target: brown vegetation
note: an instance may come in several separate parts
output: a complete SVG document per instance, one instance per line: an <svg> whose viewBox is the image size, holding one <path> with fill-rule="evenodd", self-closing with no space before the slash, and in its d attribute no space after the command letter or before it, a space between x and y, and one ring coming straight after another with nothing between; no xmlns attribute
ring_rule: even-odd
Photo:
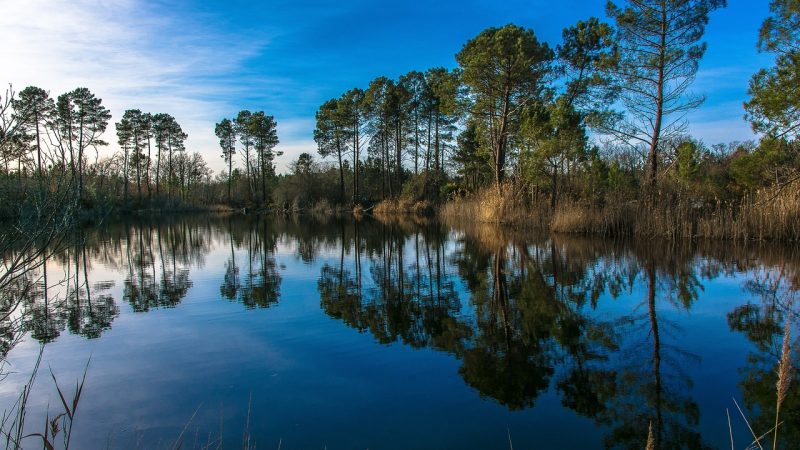
<svg viewBox="0 0 800 450"><path fill-rule="evenodd" d="M418 201L416 202L401 198L399 199L391 199L385 200L379 203L373 208L373 212L376 216L387 215L396 215L409 214L419 216L432 216L434 213L433 205L428 201Z"/></svg>
<svg viewBox="0 0 800 450"><path fill-rule="evenodd" d="M500 191L494 186L484 188L475 194L465 197L458 197L443 205L439 212L443 218L474 221L485 223L506 224L517 226L524 226L532 228L546 228L551 216L549 209L538 204L531 204L525 201L523 190L510 183L506 183Z"/></svg>
<svg viewBox="0 0 800 450"><path fill-rule="evenodd" d="M547 205L530 202L512 187L508 186L501 191L494 188L487 188L469 197L455 199L443 206L440 212L444 218L511 225L515 227L534 228L563 233L590 234L609 236L631 235L649 237L734 239L739 240L769 240L800 241L800 179L783 186L762 189L736 202L706 202L689 200L677 193L662 193L651 200L607 200L603 206L593 206L579 201L563 202L551 213Z"/></svg>

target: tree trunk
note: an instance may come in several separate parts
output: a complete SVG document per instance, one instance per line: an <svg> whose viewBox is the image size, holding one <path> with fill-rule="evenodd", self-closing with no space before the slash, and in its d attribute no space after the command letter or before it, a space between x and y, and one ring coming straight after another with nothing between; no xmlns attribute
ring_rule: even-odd
<svg viewBox="0 0 800 450"><path fill-rule="evenodd" d="M431 133L432 129L432 113L429 113L428 117L427 138L427 143L425 159L425 171L428 172L430 171L431 145L432 143L432 137Z"/></svg>
<svg viewBox="0 0 800 450"><path fill-rule="evenodd" d="M495 180L498 191L501 191L504 175L504 171L506 155L506 136L508 124L510 93L510 88L506 85L504 96L502 115L500 119L500 128L496 139L494 155L495 157Z"/></svg>
<svg viewBox="0 0 800 450"><path fill-rule="evenodd" d="M557 205L558 191L558 172L556 166L557 165L553 165L552 174L552 184L551 207L551 211L555 211Z"/></svg>
<svg viewBox="0 0 800 450"><path fill-rule="evenodd" d="M263 149L260 151L261 155L261 177L262 199L262 205L265 206L266 204L266 164L264 151Z"/></svg>
<svg viewBox="0 0 800 450"><path fill-rule="evenodd" d="M402 162L402 125L398 119L396 130L396 175L398 186L397 191L399 196L402 190L403 179Z"/></svg>
<svg viewBox="0 0 800 450"><path fill-rule="evenodd" d="M41 179L42 173L41 149L40 136L39 119L38 112L38 108L35 112L36 129L37 151L37 164L38 174Z"/></svg>
<svg viewBox="0 0 800 450"><path fill-rule="evenodd" d="M339 171L340 181L340 203L345 201L344 171L343 164L343 158L341 144L340 139L337 137L336 141L337 145L337 154ZM337 135L338 137L338 130Z"/></svg>
<svg viewBox="0 0 800 450"><path fill-rule="evenodd" d="M128 197L128 186L129 180L128 176L129 170L129 166L128 168L129 163L128 158L129 154L127 146L123 146L124 157L123 168L124 187L123 192L124 190L124 201L127 205Z"/></svg>
<svg viewBox="0 0 800 450"><path fill-rule="evenodd" d="M659 62L657 83L658 91L655 108L655 117L653 130L648 157L648 163L647 182L651 189L655 187L657 179L658 149L663 117L664 93L666 54L666 28L667 22L666 11L666 7L663 7L661 13L662 18L661 25L659 56Z"/></svg>
<svg viewBox="0 0 800 450"><path fill-rule="evenodd" d="M147 139L148 157L146 163L146 173L145 173L147 192L148 196L148 200L152 200L151 183L150 173L151 163L151 141L148 133Z"/></svg>
<svg viewBox="0 0 800 450"><path fill-rule="evenodd" d="M419 114L415 111L415 138L414 161L414 174L418 176L418 168L419 146Z"/></svg>
<svg viewBox="0 0 800 450"><path fill-rule="evenodd" d="M168 139L168 181L167 179L168 185L168 197L171 201L172 198L173 186L173 170L172 157L173 153L172 146L172 133L170 132Z"/></svg>
<svg viewBox="0 0 800 450"><path fill-rule="evenodd" d="M78 147L78 202L82 201L83 189L83 170L82 166L83 156L83 137L84 131L83 127L84 119L81 115Z"/></svg>
<svg viewBox="0 0 800 450"><path fill-rule="evenodd" d="M246 172L248 187L248 200L252 203L254 196L254 185L253 181L252 170L250 162L250 146L248 143L245 147L245 154Z"/></svg>
<svg viewBox="0 0 800 450"><path fill-rule="evenodd" d="M160 193L160 166L162 150L162 145L158 143L157 148L157 154L156 177L156 195L158 196Z"/></svg>
<svg viewBox="0 0 800 450"><path fill-rule="evenodd" d="M354 127L353 129L354 131L353 137L354 147L354 152L353 159L354 163L353 168L354 173L353 180L353 206L359 203L359 197L358 182L359 176L358 169L360 148L359 135L359 127L360 127L357 113L355 114L353 123Z"/></svg>
<svg viewBox="0 0 800 450"><path fill-rule="evenodd" d="M441 171L440 151L440 142L439 121L440 119L438 111L435 118L435 152L434 156L435 162L435 169L437 172Z"/></svg>

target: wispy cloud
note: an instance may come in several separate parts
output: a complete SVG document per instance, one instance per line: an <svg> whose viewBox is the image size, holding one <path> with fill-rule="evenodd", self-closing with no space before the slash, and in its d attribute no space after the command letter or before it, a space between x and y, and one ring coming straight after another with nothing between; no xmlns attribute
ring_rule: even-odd
<svg viewBox="0 0 800 450"><path fill-rule="evenodd" d="M81 86L89 87L113 113L113 120L118 121L125 109L136 108L152 112L167 112L176 117L190 136L187 145L190 151L200 151L215 170L221 168L213 128L214 122L238 109L235 103L246 91L278 89L284 80L262 77L243 85L235 77L244 70L247 60L262 53L269 43L268 34L237 36L215 27L216 19L196 12L184 13L136 0L97 1L93 0L26 0L7 3L0 18L0 82L12 83L18 90L31 84L47 89L54 96ZM112 123L104 140L116 142ZM105 152L115 151L117 147L112 144Z"/></svg>
<svg viewBox="0 0 800 450"><path fill-rule="evenodd" d="M314 153L314 112L320 103L355 86L365 87L377 75L395 76L412 69L455 65L453 55L465 41L484 28L511 22L535 28L537 34L554 46L559 42L561 29L590 14L602 15L602 2L574 0L554 4L539 0L510 0L498 3L487 0L445 1L409 5L385 1L272 0L268 2L181 2L153 0L3 0L0 15L0 84L11 82L18 90L33 84L49 90L54 96L81 86L91 88L111 110L116 122L128 107L173 114L189 134L188 149L202 153L214 170L223 169L213 125L223 117L233 117L239 109L263 110L276 117L283 155L275 160L279 171L284 171L300 152ZM747 82L754 71L769 63L769 57L755 52L754 36L742 35L741 29L756 30L768 6L732 2L729 8L715 13L708 30L709 48L691 91L708 96L705 104L690 115L690 132L709 142L753 137L740 105L747 95ZM104 140L115 142L113 123ZM546 19L540 14L544 7L548 13ZM117 150L112 144L105 152Z"/></svg>
<svg viewBox="0 0 800 450"><path fill-rule="evenodd" d="M689 133L693 136L702 140L708 144L726 143L734 141L742 141L758 138L744 117L745 112L742 101L728 100L711 104L707 103L697 110L688 115L689 127Z"/></svg>

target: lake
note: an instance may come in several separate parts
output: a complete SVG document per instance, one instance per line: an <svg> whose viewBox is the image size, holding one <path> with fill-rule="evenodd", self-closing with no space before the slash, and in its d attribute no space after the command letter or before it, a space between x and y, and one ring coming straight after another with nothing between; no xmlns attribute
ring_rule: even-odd
<svg viewBox="0 0 800 450"><path fill-rule="evenodd" d="M72 437L73 448L168 448L179 440L184 448L256 446L281 449L538 448L577 449L610 447L643 449L650 424L661 448L730 448L728 410L737 449L753 440L734 403L734 398L760 435L774 423L776 369L786 317L797 319L800 303L790 304L800 283L800 254L796 246L715 242L678 243L645 239L618 240L516 232L487 225L451 225L430 221L335 218L195 215L114 220L76 233L69 248L54 255L42 269L20 281L21 311L2 326L7 376L0 383L0 408L11 409L43 349L40 369L27 405L27 430L39 433L48 411L58 411L59 401L50 370L68 393L89 366ZM784 448L798 448L800 440L800 395L797 378L782 411ZM27 448L41 445L30 437Z"/></svg>

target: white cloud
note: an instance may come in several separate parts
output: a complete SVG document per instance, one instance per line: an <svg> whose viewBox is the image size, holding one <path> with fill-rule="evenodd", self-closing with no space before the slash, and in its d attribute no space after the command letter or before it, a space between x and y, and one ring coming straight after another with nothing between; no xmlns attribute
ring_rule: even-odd
<svg viewBox="0 0 800 450"><path fill-rule="evenodd" d="M277 172L284 172L288 171L290 164L297 159L300 154L304 152L313 155L316 159L320 159L316 153L317 145L311 138L306 140L299 140L277 146L276 150L283 152L283 155L276 158L275 162Z"/></svg>
<svg viewBox="0 0 800 450"><path fill-rule="evenodd" d="M136 0L97 1L93 0L13 0L3 5L3 13L0 17L0 83L12 83L17 91L31 84L49 90L54 97L80 86L89 87L113 113L112 121L118 121L125 109L136 108L151 112L166 112L175 116L189 136L187 149L201 153L216 171L223 167L213 131L214 123L238 108L229 101L243 91L234 78L247 59L262 51L267 43L249 34L246 41L213 28L210 18L199 15L178 15ZM115 143L114 127L112 122L103 139ZM118 147L113 143L101 153L116 151ZM261 79L262 86L268 86L272 80Z"/></svg>
<svg viewBox="0 0 800 450"><path fill-rule="evenodd" d="M744 118L745 113L742 101L726 101L711 105L705 105L687 116L689 123L689 134L701 140L710 145L720 143L757 139L758 137L752 130L751 126Z"/></svg>
<svg viewBox="0 0 800 450"><path fill-rule="evenodd" d="M226 20L195 11L180 13L171 2L150 4L144 0L4 0L0 20L0 85L11 82L18 91L31 84L49 90L54 97L80 86L88 87L111 109L114 121L118 121L125 109L136 108L151 112L165 112L174 115L189 135L187 149L201 153L214 170L224 169L213 128L219 118L232 116L241 108L284 108L289 117L276 116L280 141L277 149L285 153L276 159L277 171L284 171L301 152L316 153L316 146L310 136L314 127L314 117L298 117L287 104L314 103L324 88L305 85L300 88L294 79L269 77L248 69L248 62L268 55L270 29L226 31ZM702 67L692 91L709 95L706 104L689 116L691 133L709 143L752 138L753 134L744 119L741 103L728 100L746 97L747 81L753 68L728 64L721 66ZM104 139L112 144L103 153L117 151L114 127L111 123Z"/></svg>

